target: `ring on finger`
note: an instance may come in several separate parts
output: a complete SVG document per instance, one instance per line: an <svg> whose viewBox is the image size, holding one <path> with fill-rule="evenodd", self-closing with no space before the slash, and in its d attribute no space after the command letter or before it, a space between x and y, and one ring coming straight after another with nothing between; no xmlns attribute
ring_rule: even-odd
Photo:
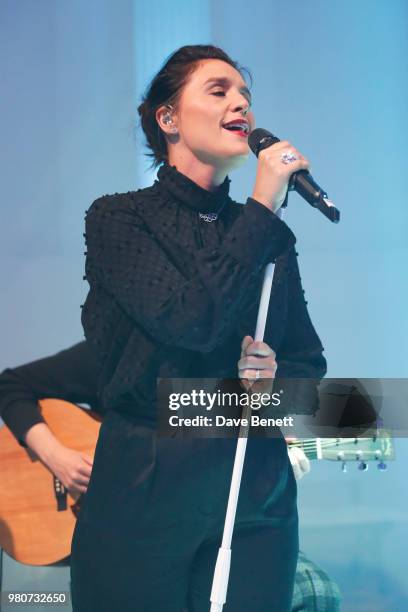
<svg viewBox="0 0 408 612"><path fill-rule="evenodd" d="M296 155L291 151L289 150L282 153L280 158L282 163L287 164L291 163L299 159L297 155Z"/></svg>

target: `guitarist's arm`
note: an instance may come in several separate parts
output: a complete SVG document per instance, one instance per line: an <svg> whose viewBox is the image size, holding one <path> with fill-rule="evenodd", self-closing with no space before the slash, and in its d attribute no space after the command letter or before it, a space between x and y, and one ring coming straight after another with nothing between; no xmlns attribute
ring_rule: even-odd
<svg viewBox="0 0 408 612"><path fill-rule="evenodd" d="M92 464L91 457L63 446L51 432L39 410L38 400L48 397L53 397L76 403L85 403L90 405L94 410L98 411L96 392L96 366L85 342L82 342L53 356L38 360L13 369L7 369L0 376L0 416L21 445L30 447L45 464L71 492L85 492L88 483Z"/></svg>

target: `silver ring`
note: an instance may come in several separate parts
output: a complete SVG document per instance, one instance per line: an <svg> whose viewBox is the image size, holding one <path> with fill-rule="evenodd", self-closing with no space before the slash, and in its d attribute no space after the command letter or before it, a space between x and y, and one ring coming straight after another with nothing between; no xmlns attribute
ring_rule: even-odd
<svg viewBox="0 0 408 612"><path fill-rule="evenodd" d="M255 381L256 379L257 381L260 377L260 372L258 368L256 371Z"/></svg>
<svg viewBox="0 0 408 612"><path fill-rule="evenodd" d="M287 151L283 153L282 153L280 158L282 163L287 164L291 163L299 159L292 151Z"/></svg>

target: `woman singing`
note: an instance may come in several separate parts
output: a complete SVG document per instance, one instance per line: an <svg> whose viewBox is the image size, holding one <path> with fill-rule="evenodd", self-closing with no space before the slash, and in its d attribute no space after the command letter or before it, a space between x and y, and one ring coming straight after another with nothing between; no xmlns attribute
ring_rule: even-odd
<svg viewBox="0 0 408 612"><path fill-rule="evenodd" d="M228 172L242 164L249 156L248 133L254 126L250 94L241 70L219 47L197 45L182 47L172 55L152 81L139 108L142 126L159 176L150 188L100 197L91 205L86 218L86 273L90 289L81 315L86 337L99 363L99 396L107 410L97 443L92 474L73 537L71 568L73 612L208 612L213 572L223 528L236 443L232 438L183 439L157 436L157 378L239 378L245 387L252 378L262 391L270 387L276 371L280 377L322 378L326 370L323 348L307 313L294 247L295 237L286 224L275 214L285 200L291 173L309 167L308 161L286 140L261 151L255 183L244 206L230 199ZM232 563L225 612L284 612L290 610L298 550L296 486L283 438L249 438L232 544ZM264 343L252 342L265 265L272 260L277 260Z"/></svg>

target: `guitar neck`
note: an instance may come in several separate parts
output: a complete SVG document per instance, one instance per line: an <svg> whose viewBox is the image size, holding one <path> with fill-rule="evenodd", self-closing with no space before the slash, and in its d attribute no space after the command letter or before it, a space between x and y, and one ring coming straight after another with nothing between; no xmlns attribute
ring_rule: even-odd
<svg viewBox="0 0 408 612"><path fill-rule="evenodd" d="M394 449L391 437L388 432L383 430L378 435L370 438L314 438L294 441L289 442L289 446L295 446L302 449L308 458L312 460L316 459L318 460L322 459L348 461L362 460L367 461L380 461L386 459L390 460L394 459L395 455Z"/></svg>
<svg viewBox="0 0 408 612"><path fill-rule="evenodd" d="M290 442L289 446L301 448L307 457L312 460L319 459L323 459L322 452L322 438L312 438L310 439L298 440L294 442Z"/></svg>

